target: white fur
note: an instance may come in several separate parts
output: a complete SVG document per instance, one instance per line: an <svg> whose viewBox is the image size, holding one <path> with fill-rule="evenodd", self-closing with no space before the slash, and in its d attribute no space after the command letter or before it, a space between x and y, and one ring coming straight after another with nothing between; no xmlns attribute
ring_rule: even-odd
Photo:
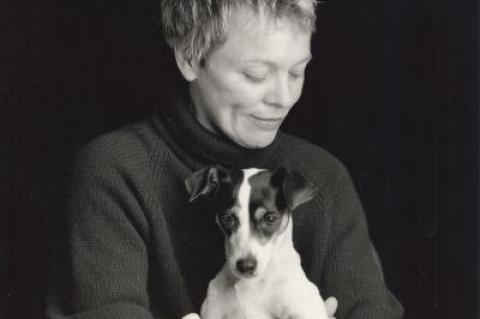
<svg viewBox="0 0 480 319"><path fill-rule="evenodd" d="M256 169L246 169L238 197L239 209L238 214L241 226L236 234L232 235L230 246L234 251L229 252L228 261L209 285L206 298L201 309L201 317L207 319L328 319L323 300L316 286L309 281L301 267L300 258L293 246L292 239L292 221L284 220L283 225L287 226L268 244L263 246L253 240L250 234L250 228L248 206L251 188L247 181L249 177L260 171ZM235 261L247 254L251 254L257 258L258 270L253 278L242 278L235 270ZM182 319L199 319L195 317L185 317Z"/></svg>
<svg viewBox="0 0 480 319"><path fill-rule="evenodd" d="M236 269L236 264L238 260L252 255L257 261L257 273L263 272L266 268L272 252L271 243L263 246L253 239L251 235L250 223L249 202L251 190L251 185L247 182L250 177L262 171L261 169L251 168L243 170L244 174L243 179L239 189L238 198L237 216L238 216L240 224L239 228L228 240L227 247L227 261L232 272L238 277L242 276Z"/></svg>

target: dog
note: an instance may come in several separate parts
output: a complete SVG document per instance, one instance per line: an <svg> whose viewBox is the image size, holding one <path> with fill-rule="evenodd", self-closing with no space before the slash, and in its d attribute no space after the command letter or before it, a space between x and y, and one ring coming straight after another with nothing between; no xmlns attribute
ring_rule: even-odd
<svg viewBox="0 0 480 319"><path fill-rule="evenodd" d="M222 269L209 284L206 298L202 305L200 314L203 319L328 319L324 302L317 287L309 281L301 266L300 256L295 250L292 239L292 213L295 208L312 199L318 190L300 175L283 168L272 170L252 168L239 170L230 170L220 166L212 166L193 173L184 181L192 202L201 196L211 199L215 206L216 222L225 236L226 261ZM197 314L189 314L182 319L199 319Z"/></svg>

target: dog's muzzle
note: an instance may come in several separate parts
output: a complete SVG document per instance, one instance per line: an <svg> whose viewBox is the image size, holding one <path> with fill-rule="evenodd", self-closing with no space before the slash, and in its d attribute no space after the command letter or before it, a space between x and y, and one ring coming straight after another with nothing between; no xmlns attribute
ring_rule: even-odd
<svg viewBox="0 0 480 319"><path fill-rule="evenodd" d="M240 274L241 274L245 276L251 276L255 274L255 271L257 267L257 261L255 258L251 257L246 257L248 258L243 258L238 260L236 264L236 268Z"/></svg>

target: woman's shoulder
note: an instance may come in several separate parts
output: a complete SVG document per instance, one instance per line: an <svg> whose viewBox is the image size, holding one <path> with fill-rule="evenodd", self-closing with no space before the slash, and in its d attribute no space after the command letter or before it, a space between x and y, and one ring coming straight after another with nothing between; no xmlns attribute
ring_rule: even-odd
<svg viewBox="0 0 480 319"><path fill-rule="evenodd" d="M166 152L162 152L163 145L162 141L151 126L148 120L144 120L124 126L112 131L102 134L87 142L76 151L74 158L74 162L78 165L101 169L108 166L125 167L136 167L134 166L144 167L150 162L158 161L160 156Z"/></svg>
<svg viewBox="0 0 480 319"><path fill-rule="evenodd" d="M334 154L322 147L304 139L288 134L282 133L280 143L283 151L289 160L295 163L300 163L307 168L332 170L342 172L346 169L343 164Z"/></svg>
<svg viewBox="0 0 480 319"><path fill-rule="evenodd" d="M281 144L283 155L287 160L291 169L301 174L321 187L330 188L334 187L342 177L348 176L348 172L345 166L334 154L322 147L314 144L304 139L283 133L281 135Z"/></svg>

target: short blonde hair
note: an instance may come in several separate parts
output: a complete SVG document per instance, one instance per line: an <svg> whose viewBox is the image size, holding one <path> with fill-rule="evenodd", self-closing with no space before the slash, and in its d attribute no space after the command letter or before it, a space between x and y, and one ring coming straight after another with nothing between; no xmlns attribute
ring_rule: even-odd
<svg viewBox="0 0 480 319"><path fill-rule="evenodd" d="M240 7L250 8L254 13L265 12L275 18L286 17L297 23L301 27L314 33L316 19L315 10L316 0L161 0L161 19L165 38L170 47L176 51L182 52L186 59L199 61L202 65L209 52L224 42L226 38L228 16Z"/></svg>

